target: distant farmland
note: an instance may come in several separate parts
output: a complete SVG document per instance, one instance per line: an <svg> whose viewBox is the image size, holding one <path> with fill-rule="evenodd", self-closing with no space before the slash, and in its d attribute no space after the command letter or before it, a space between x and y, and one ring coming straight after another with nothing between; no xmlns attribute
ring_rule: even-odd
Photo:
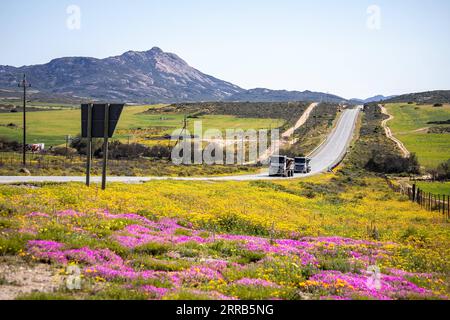
<svg viewBox="0 0 450 320"><path fill-rule="evenodd" d="M64 144L66 135L76 136L80 131L80 110L69 110L46 111L30 112L27 116L28 122L28 141L31 143L45 143L47 146ZM155 111L151 114L144 114L149 108L157 110L159 106L130 106L125 108L118 126L117 134L115 138L126 141L129 137L134 140L140 138L148 128L156 128L156 133L160 135L170 134L175 130L183 127L184 114L165 114ZM231 115L206 115L193 119L189 119L188 124L188 129L193 129L193 125L194 121L203 121L203 129L212 128L222 130L230 128L252 129L275 128L283 126L285 121L280 119L246 118L242 118ZM0 116L0 137L7 138L13 140L20 140L22 135L22 113L2 113ZM12 123L16 125L12 127L7 126Z"/></svg>
<svg viewBox="0 0 450 320"><path fill-rule="evenodd" d="M394 135L403 142L409 151L417 154L421 165L430 168L434 167L450 158L450 134L444 132L450 128L450 124L443 123L450 119L450 105L445 105L441 107L435 107L431 105L420 105L400 103L394 104L387 104L386 107L391 115L395 117L388 124L392 130Z"/></svg>

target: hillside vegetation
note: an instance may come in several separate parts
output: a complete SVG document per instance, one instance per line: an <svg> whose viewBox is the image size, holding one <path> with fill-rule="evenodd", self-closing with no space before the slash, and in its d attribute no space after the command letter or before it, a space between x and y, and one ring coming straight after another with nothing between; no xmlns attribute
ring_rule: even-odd
<svg viewBox="0 0 450 320"><path fill-rule="evenodd" d="M403 95L396 96L385 101L387 103L406 103L429 104L434 104L438 103L443 104L450 104L450 90L438 90L436 91L431 91L416 93L407 94Z"/></svg>
<svg viewBox="0 0 450 320"><path fill-rule="evenodd" d="M377 104L374 103L366 105L359 126L359 132L357 132L357 139L351 147L349 154L344 162L348 169L356 171L361 170L366 170L384 174L390 173L401 174L418 173L419 168L415 155L412 155L408 158L403 158L396 144L386 136L384 129L382 126L382 121L389 118L381 112L381 110Z"/></svg>
<svg viewBox="0 0 450 320"><path fill-rule="evenodd" d="M450 104L440 106L397 103L399 104L386 104L387 111L395 118L387 123L395 136L402 141L408 150L417 154L420 164L428 168L436 168L439 164L447 161L450 157Z"/></svg>
<svg viewBox="0 0 450 320"><path fill-rule="evenodd" d="M310 104L305 102L210 102L206 103L192 103L174 104L157 109L151 108L145 113L150 115L155 114L175 114L188 115L192 120L207 115L222 115L235 116L239 118L279 119L282 119L286 122L283 128L287 128L293 125L301 116Z"/></svg>

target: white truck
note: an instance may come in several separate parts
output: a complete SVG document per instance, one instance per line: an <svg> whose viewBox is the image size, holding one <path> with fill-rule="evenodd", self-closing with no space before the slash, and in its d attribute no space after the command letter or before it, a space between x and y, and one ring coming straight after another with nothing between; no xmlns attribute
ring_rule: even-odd
<svg viewBox="0 0 450 320"><path fill-rule="evenodd" d="M297 173L306 174L311 172L311 167L310 162L311 164L311 159L306 157L296 157L295 160L295 173Z"/></svg>
<svg viewBox="0 0 450 320"><path fill-rule="evenodd" d="M290 158L286 156L281 156L275 155L277 156L271 156L270 160L269 175L270 176L293 177L294 175L295 163L294 159Z"/></svg>

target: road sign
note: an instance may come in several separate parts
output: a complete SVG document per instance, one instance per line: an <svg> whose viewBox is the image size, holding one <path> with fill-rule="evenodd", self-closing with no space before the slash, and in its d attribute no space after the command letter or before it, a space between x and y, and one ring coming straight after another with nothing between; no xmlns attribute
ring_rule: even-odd
<svg viewBox="0 0 450 320"><path fill-rule="evenodd" d="M107 104L91 104L92 108L91 135L92 138L105 138L105 118L106 108ZM109 104L108 136L110 139L113 135L124 106L124 104ZM88 110L89 104L82 104L82 138L88 138Z"/></svg>
<svg viewBox="0 0 450 320"><path fill-rule="evenodd" d="M108 139L112 137L124 106L124 104L83 104L81 109L82 131L82 137L87 139L87 154L86 177L86 185L90 186L90 177L92 154L92 138L104 138L103 149L102 187L104 191L106 188L106 178L108 154Z"/></svg>

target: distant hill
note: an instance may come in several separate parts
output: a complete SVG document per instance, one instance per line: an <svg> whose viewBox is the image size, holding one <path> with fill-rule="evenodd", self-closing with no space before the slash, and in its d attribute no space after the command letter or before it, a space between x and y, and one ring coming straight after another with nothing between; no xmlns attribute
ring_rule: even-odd
<svg viewBox="0 0 450 320"><path fill-rule="evenodd" d="M375 102L379 102L394 98L395 96L389 96L378 95L365 99L358 99L356 98L350 99L350 103L351 102L355 104L362 104Z"/></svg>
<svg viewBox="0 0 450 320"><path fill-rule="evenodd" d="M226 98L225 100L229 101L246 102L244 101L253 102L275 102L298 101L319 101L339 103L342 102L346 102L346 99L338 96L319 92L305 91L301 92L297 91L275 90L272 90L261 88L254 89L243 91Z"/></svg>
<svg viewBox="0 0 450 320"><path fill-rule="evenodd" d="M412 102L419 104L427 104L446 103L450 103L450 90L440 90L436 91L430 91L418 93L414 93L397 96L384 101L389 103Z"/></svg>
<svg viewBox="0 0 450 320"><path fill-rule="evenodd" d="M114 101L141 103L164 103L218 101L282 102L289 101L318 101L339 102L346 99L323 93L307 91L302 92L261 89L245 90L233 84L205 74L190 66L183 60L175 54L165 52L155 46L151 50L142 52L130 51L118 56L101 59L85 57L70 57L55 59L45 64L19 67L5 66L0 66L0 98L20 98L21 95L16 85L24 72L33 86L29 96L35 101L76 103L90 100L115 102Z"/></svg>

